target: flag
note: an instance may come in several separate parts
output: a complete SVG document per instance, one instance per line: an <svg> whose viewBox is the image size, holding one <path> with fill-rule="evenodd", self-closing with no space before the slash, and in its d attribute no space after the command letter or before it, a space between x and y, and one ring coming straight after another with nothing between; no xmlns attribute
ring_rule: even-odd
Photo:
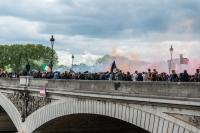
<svg viewBox="0 0 200 133"><path fill-rule="evenodd" d="M45 64L42 64L42 71L47 71L49 68L50 67Z"/></svg>
<svg viewBox="0 0 200 133"><path fill-rule="evenodd" d="M189 64L189 59L188 58L184 58L183 63L185 64Z"/></svg>
<svg viewBox="0 0 200 133"><path fill-rule="evenodd" d="M187 58L181 58L180 60L180 64L189 64L189 59Z"/></svg>
<svg viewBox="0 0 200 133"><path fill-rule="evenodd" d="M189 59L188 58L184 58L182 53L181 55L180 53L180 64L189 64Z"/></svg>
<svg viewBox="0 0 200 133"><path fill-rule="evenodd" d="M110 72L113 73L113 70L117 68L116 65L115 61L114 60L111 66Z"/></svg>

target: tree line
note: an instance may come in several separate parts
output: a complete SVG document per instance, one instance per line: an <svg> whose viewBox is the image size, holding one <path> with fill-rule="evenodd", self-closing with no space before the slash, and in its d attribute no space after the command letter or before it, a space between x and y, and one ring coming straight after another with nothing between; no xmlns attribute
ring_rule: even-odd
<svg viewBox="0 0 200 133"><path fill-rule="evenodd" d="M22 72L27 64L29 63L31 67L31 69L35 69L37 70L41 69L42 64L49 64L51 60L54 60L53 61L53 63L56 64L58 58L56 52L49 47L40 44L34 45L36 44L28 44L24 45L20 44L13 44L11 45L0 45L0 68L6 70L6 69L10 69L15 72ZM53 59L52 59L52 55L53 55Z"/></svg>

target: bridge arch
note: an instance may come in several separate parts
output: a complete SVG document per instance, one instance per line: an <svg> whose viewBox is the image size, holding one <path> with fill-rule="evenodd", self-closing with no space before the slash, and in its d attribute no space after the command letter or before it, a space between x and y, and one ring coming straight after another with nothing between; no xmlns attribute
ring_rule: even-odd
<svg viewBox="0 0 200 133"><path fill-rule="evenodd" d="M21 116L17 109L9 99L1 93L0 94L0 105L6 112L12 121L15 126L19 132L23 131L23 126L21 120Z"/></svg>
<svg viewBox="0 0 200 133"><path fill-rule="evenodd" d="M83 133L81 132L88 133L112 133L128 133L132 132L143 133L148 133L145 130L138 127L134 125L118 119L113 118L106 116L95 114L89 114L83 113L85 114L72 114L60 117L48 122L44 124L33 132L59 132L78 133Z"/></svg>
<svg viewBox="0 0 200 133"><path fill-rule="evenodd" d="M104 101L80 99L72 98L67 98L67 99L56 101L44 107L43 107L32 114L26 119L25 123L26 127L25 131L28 132L33 132L44 124L54 119L64 116L72 114L95 114L112 117L135 125L150 132L159 133L178 133L182 131L184 133L193 133L176 123L174 123L165 119L155 115L139 109L133 108L135 107L128 106L128 104L123 104L112 101Z"/></svg>

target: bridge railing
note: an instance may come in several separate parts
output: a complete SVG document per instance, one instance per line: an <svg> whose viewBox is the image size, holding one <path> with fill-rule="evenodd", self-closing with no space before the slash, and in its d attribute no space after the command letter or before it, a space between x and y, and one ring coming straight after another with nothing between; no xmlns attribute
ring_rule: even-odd
<svg viewBox="0 0 200 133"><path fill-rule="evenodd" d="M11 79L9 78L1 78L0 81L0 86L19 86L19 82L20 80L16 78Z"/></svg>
<svg viewBox="0 0 200 133"><path fill-rule="evenodd" d="M45 86L48 90L55 90L68 91L83 92L104 93L129 95L138 96L136 95L143 96L158 96L175 97L196 98L200 98L200 83L193 83L195 82L188 83L190 82L186 83L176 82L178 83L170 82L137 82L117 81L99 81L95 80L91 81L79 80L44 80L32 79L30 85L31 86L40 87L41 85Z"/></svg>
<svg viewBox="0 0 200 133"><path fill-rule="evenodd" d="M116 81L100 81L94 80L96 81L88 80L90 81L83 80L85 81L77 80L56 80L38 79L34 79L30 78L28 81L29 83L24 84L18 79L0 79L0 85L2 89L2 86L7 87L11 86L9 87L15 86L15 90L18 87L22 87L26 85L28 90L29 89L33 89L37 91L38 89L38 92L41 87L45 87L47 91L72 92L79 92L94 93L111 94L115 95L142 96L151 97L149 96L164 97L185 98L193 98L200 99L200 83L184 83L176 82L178 83L168 82L138 82Z"/></svg>

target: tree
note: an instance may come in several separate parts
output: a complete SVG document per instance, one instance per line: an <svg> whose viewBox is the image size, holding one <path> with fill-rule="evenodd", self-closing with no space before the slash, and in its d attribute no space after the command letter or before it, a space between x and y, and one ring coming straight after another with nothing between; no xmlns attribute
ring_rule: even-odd
<svg viewBox="0 0 200 133"><path fill-rule="evenodd" d="M37 70L41 69L41 65L44 64L42 63L49 64L52 58L52 51L53 53L53 60L54 64L57 63L57 56L56 52L49 47L44 46L40 44L36 45L32 44L28 44L24 45L15 44L13 45L0 45L0 68L2 68L4 69L9 66L12 70L16 72L20 72L23 71L27 63L29 63L31 67L31 69L35 69Z"/></svg>

